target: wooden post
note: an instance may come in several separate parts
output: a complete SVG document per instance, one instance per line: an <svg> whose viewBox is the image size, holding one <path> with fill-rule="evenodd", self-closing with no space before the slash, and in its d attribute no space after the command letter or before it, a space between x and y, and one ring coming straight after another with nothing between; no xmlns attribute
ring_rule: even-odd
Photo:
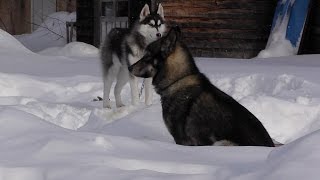
<svg viewBox="0 0 320 180"><path fill-rule="evenodd" d="M70 39L69 34L70 36L69 31L69 22L66 22L66 29L67 43L71 42L70 41Z"/></svg>
<svg viewBox="0 0 320 180"><path fill-rule="evenodd" d="M74 26L74 22L71 22L71 26L70 37L70 42L73 42L73 36Z"/></svg>

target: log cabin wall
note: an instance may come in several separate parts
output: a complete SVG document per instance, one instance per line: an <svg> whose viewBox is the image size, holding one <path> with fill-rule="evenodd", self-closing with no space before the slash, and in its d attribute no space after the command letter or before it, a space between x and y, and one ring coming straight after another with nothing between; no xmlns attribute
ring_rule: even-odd
<svg viewBox="0 0 320 180"><path fill-rule="evenodd" d="M217 57L240 58L251 58L256 56L262 48L264 50L270 31L274 12L277 2L276 0L162 0L161 2L164 7L165 17L169 24L178 24L182 29L184 40L192 52L194 56L205 57Z"/></svg>

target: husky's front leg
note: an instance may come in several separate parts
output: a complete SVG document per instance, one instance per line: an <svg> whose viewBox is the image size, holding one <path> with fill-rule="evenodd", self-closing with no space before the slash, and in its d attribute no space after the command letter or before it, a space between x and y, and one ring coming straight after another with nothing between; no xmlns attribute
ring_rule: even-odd
<svg viewBox="0 0 320 180"><path fill-rule="evenodd" d="M132 105L137 105L139 101L138 83L138 78L130 74L130 78L129 82L130 80L131 95L132 101Z"/></svg>
<svg viewBox="0 0 320 180"><path fill-rule="evenodd" d="M117 82L115 86L114 93L116 102L116 106L119 107L125 106L124 105L122 102L121 97L121 92L124 86L128 81L129 77L129 73L127 67L121 66L117 76Z"/></svg>
<svg viewBox="0 0 320 180"><path fill-rule="evenodd" d="M111 86L113 81L114 80L108 77L104 76L104 82L103 97L103 108L107 108L111 109L111 105L109 97Z"/></svg>
<svg viewBox="0 0 320 180"><path fill-rule="evenodd" d="M104 87L103 92L103 107L106 108L110 108L111 110L111 105L109 97L110 92L112 84L116 76L117 73L118 75L119 67L120 66L112 65L109 69L104 71L103 76Z"/></svg>
<svg viewBox="0 0 320 180"><path fill-rule="evenodd" d="M145 81L145 104L148 106L152 104L153 98L153 93L152 82L152 78L146 78Z"/></svg>
<svg viewBox="0 0 320 180"><path fill-rule="evenodd" d="M111 105L109 97L111 86L112 82L109 78L108 80L107 77L104 77L103 82L103 106L104 108L108 108L111 109Z"/></svg>

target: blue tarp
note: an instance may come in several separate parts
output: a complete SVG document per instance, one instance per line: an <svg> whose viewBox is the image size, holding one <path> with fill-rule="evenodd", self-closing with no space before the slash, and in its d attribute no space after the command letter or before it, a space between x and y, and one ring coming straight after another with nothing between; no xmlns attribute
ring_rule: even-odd
<svg viewBox="0 0 320 180"><path fill-rule="evenodd" d="M310 8L309 7L311 0L279 0L275 13L272 26L272 30L275 28L276 24L281 24L282 21L284 21L285 17L288 17L289 19L287 27L286 35L286 39L288 39L294 47L299 47L299 43L303 32L306 19Z"/></svg>

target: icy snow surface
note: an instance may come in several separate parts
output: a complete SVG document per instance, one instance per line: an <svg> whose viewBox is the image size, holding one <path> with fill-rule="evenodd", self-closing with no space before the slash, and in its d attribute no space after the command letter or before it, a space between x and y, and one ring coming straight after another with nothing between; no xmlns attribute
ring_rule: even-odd
<svg viewBox="0 0 320 180"><path fill-rule="evenodd" d="M129 106L130 98L130 90L128 84L123 91L123 98L128 106L113 110L103 109L101 102L93 102L92 99L102 95L102 81L98 58L82 52L77 55L76 50L69 58L67 51L56 56L47 56L31 53L8 34L0 30L0 176L0 180L56 180L75 179L79 180L132 179L161 179L226 180L230 179L239 180L278 180L282 179L299 180L303 179L318 180L320 163L320 96L320 55L283 57L279 58L246 60L197 58L197 64L213 83L232 96L256 115L262 122L270 133L272 137L286 145L277 148L257 147L187 147L175 145L171 136L167 131L162 120L161 109L158 95L154 97L152 106L144 107L143 99L138 107ZM115 97L111 96L113 102Z"/></svg>

